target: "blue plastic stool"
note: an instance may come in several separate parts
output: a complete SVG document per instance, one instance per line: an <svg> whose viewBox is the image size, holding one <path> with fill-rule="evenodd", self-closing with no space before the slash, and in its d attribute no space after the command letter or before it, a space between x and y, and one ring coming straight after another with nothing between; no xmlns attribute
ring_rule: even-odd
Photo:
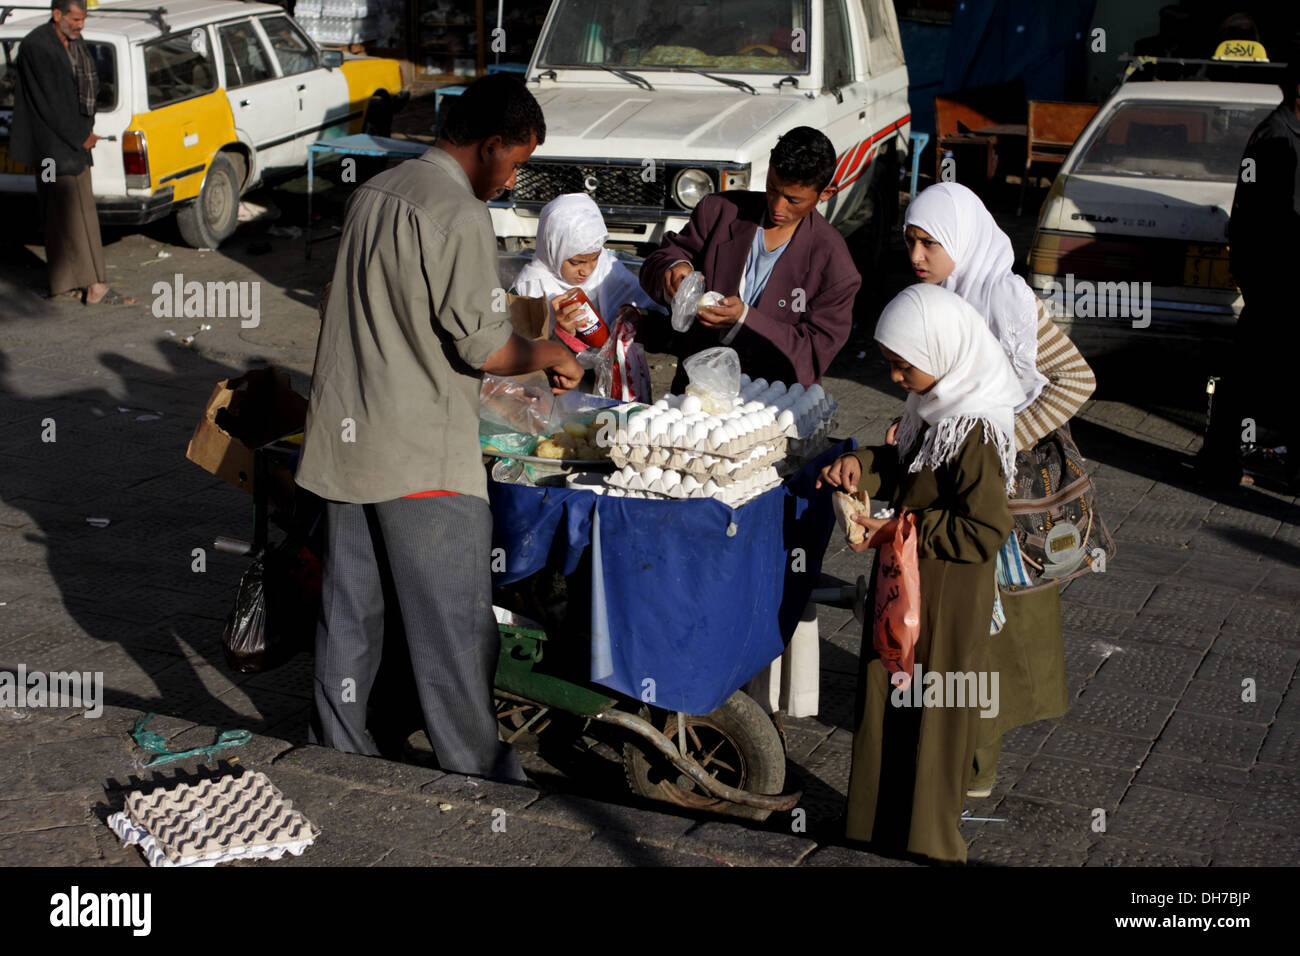
<svg viewBox="0 0 1300 956"><path fill-rule="evenodd" d="M915 197L917 190L919 167L921 155L931 139L930 133L914 131L910 133L911 161L910 197Z"/></svg>
<svg viewBox="0 0 1300 956"><path fill-rule="evenodd" d="M488 65L486 69L487 74L508 73L526 74L528 69L528 64L524 63L499 63Z"/></svg>

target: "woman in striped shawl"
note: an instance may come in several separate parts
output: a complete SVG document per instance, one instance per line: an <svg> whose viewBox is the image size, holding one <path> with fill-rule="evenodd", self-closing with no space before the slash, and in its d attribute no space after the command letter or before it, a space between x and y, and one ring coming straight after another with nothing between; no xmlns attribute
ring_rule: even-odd
<svg viewBox="0 0 1300 956"><path fill-rule="evenodd" d="M964 185L944 182L923 190L906 210L905 239L914 272L921 282L941 285L962 297L982 315L1012 364L1024 396L1015 410L1015 439L1018 450L1031 449L1040 439L1069 421L1093 392L1097 383L1090 367L1067 337L1054 325L1045 307L1021 277L1012 272L1014 255L1009 237L1000 229L979 198ZM990 643L989 669L1000 673L1002 704L997 718L981 720L969 797L989 797L994 780L1003 732L1027 723L1062 716L1068 708L1059 590L1053 586L1025 594L1000 596L1007 621Z"/></svg>

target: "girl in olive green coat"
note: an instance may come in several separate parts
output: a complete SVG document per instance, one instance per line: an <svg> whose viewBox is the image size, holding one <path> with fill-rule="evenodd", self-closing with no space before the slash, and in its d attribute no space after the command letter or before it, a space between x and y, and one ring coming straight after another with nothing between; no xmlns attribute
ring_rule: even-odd
<svg viewBox="0 0 1300 956"><path fill-rule="evenodd" d="M871 640L871 622L864 632L847 814L847 835L886 852L905 852L941 861L965 862L967 851L958 826L970 773L979 721L997 713L997 680L986 668L994 590L994 558L1013 527L1006 501L1014 456L1013 409L1023 396L1010 363L978 313L958 296L934 285L918 285L903 290L883 311L874 336L891 367L891 378L909 393L896 445L865 448L839 459L822 472L821 482L853 492L861 486L873 499L916 514L921 596L920 634L915 649L914 689L896 690ZM873 532L886 520L860 516L857 520Z"/></svg>

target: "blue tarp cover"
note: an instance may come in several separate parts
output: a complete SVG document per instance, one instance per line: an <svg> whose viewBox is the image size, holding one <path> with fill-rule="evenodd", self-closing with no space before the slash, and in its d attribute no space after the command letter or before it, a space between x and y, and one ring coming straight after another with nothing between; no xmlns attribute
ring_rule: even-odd
<svg viewBox="0 0 1300 956"><path fill-rule="evenodd" d="M505 550L505 570L494 575L494 584L507 585L547 568L574 574L585 551L592 548L592 681L663 708L693 714L709 713L782 652L819 577L823 555L835 522L829 491L812 487L821 468L857 444L851 439L832 448L772 490L736 510L710 498L667 501L607 497L583 490L490 483L495 546Z"/></svg>

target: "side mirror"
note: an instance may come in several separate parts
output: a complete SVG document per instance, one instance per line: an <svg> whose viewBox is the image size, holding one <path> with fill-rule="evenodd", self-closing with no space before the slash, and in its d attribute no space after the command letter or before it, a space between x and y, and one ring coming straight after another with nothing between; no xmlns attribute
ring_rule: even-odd
<svg viewBox="0 0 1300 956"><path fill-rule="evenodd" d="M336 50L324 50L321 54L321 65L327 69L332 69L341 66L344 58L342 51Z"/></svg>

